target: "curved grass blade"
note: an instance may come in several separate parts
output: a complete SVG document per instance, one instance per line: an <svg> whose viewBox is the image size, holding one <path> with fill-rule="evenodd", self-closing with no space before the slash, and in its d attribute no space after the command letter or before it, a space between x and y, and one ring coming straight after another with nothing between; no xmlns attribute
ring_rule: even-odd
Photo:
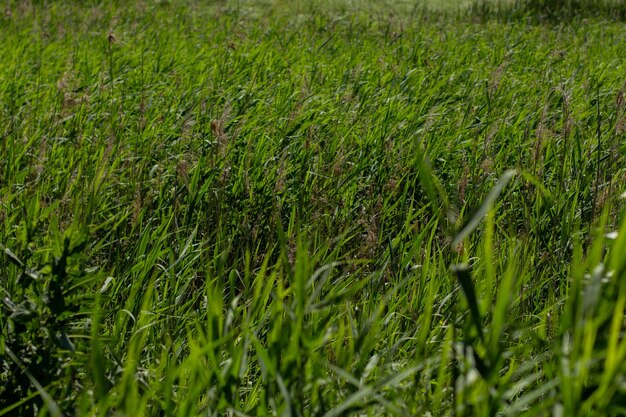
<svg viewBox="0 0 626 417"><path fill-rule="evenodd" d="M507 171L501 176L496 184L489 193L478 210L471 219L455 237L452 243L453 248L465 239L476 228L491 209L494 203L511 179L518 173L513 169Z"/></svg>

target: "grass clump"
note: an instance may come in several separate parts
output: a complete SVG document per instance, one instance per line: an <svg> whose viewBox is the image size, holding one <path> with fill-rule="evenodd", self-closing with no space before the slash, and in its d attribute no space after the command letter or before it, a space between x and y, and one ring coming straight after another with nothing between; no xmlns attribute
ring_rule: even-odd
<svg viewBox="0 0 626 417"><path fill-rule="evenodd" d="M0 415L321 415L623 415L625 394L623 333L626 232L623 214L625 105L619 53L623 27L604 16L561 23L470 19L403 5L391 9L359 3L253 3L137 2L123 4L11 2L0 19L0 30L6 40L0 47L1 146L0 171L0 290L2 294L0 350Z"/></svg>

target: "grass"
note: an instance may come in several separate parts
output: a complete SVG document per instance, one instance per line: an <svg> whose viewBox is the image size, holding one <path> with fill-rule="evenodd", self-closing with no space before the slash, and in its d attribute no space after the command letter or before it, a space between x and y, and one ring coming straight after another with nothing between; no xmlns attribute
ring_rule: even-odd
<svg viewBox="0 0 626 417"><path fill-rule="evenodd" d="M0 416L63 415L116 416L264 415L323 416L364 415L503 416L516 415L617 416L626 413L624 310L626 306L626 223L623 219L625 103L624 99L623 24L610 12L558 22L510 9L471 8L453 15L397 3L392 9L366 3L148 2L137 0L130 3L10 2L0 20L1 155L0 164L0 293Z"/></svg>

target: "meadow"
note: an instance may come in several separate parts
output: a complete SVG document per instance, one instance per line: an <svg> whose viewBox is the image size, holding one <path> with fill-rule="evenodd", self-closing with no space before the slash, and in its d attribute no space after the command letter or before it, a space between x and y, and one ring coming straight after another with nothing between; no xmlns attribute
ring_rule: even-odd
<svg viewBox="0 0 626 417"><path fill-rule="evenodd" d="M626 221L623 217L626 175L626 119L623 3L586 10L571 7L556 14L512 4L479 3L465 8L433 8L412 1L380 2L337 0L59 2L6 1L0 22L0 416L618 416L626 414Z"/></svg>

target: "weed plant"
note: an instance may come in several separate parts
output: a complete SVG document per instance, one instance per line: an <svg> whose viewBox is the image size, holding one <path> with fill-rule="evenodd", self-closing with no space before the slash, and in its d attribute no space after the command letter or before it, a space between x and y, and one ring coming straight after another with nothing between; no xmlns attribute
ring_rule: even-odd
<svg viewBox="0 0 626 417"><path fill-rule="evenodd" d="M610 13L560 21L522 18L512 8L508 19L489 19L476 8L452 14L398 2L393 7L356 2L214 2L137 0L130 2L8 1L0 19L0 245L0 416L340 416L351 415L514 416L617 416L626 414L626 328L626 223L623 219L626 114L623 53L626 33Z"/></svg>

